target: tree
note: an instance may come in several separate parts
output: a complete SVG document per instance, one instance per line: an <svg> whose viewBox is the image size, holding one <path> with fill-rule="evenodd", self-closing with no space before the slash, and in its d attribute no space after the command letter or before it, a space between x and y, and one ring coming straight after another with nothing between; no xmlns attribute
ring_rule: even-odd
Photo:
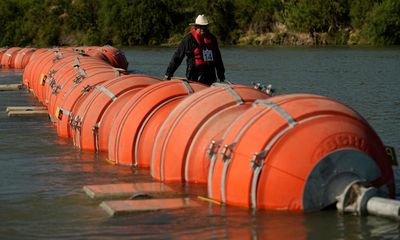
<svg viewBox="0 0 400 240"><path fill-rule="evenodd" d="M397 0L385 0L380 4L375 4L373 9L369 16L367 23L367 33L369 37L370 42L375 44L384 45L400 44L400 2Z"/></svg>

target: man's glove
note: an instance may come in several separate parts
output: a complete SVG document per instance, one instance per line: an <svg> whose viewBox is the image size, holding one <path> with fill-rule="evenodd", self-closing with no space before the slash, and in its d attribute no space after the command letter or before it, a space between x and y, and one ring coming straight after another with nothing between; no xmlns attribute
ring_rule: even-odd
<svg viewBox="0 0 400 240"><path fill-rule="evenodd" d="M171 77L167 75L164 75L163 81L164 80L171 80Z"/></svg>

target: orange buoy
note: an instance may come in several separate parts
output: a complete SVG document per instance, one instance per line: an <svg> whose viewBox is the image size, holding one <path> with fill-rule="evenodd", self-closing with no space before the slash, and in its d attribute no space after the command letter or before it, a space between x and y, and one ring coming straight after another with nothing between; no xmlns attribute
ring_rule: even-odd
<svg viewBox="0 0 400 240"><path fill-rule="evenodd" d="M104 61L110 64L111 64L108 59L103 53L101 50L102 49L97 48L93 49L94 48L90 48L85 51L88 56L89 54L89 56L94 58L97 59Z"/></svg>
<svg viewBox="0 0 400 240"><path fill-rule="evenodd" d="M105 152L109 151L108 150L108 146L110 134L110 131L113 125L114 121L115 120L125 104L132 98L137 94L137 91L129 91L119 97L117 101L112 102L105 112L104 113L100 121L101 122L101 126L98 130L97 134L98 138L98 151Z"/></svg>
<svg viewBox="0 0 400 240"><path fill-rule="evenodd" d="M111 66L104 62L96 59L90 58L79 58L79 65L73 64L64 66L65 71L57 71L49 80L49 87L46 91L46 99L45 101L48 105L50 116L55 118L55 112L57 107L60 103L66 99L66 94L79 85L86 84L86 78L93 75L104 72L111 72L115 73L115 70ZM114 74L114 77L120 76ZM106 80L112 79L112 78L104 79Z"/></svg>
<svg viewBox="0 0 400 240"><path fill-rule="evenodd" d="M61 61L57 62L50 70L47 78L44 84L44 89L42 92L41 98L45 105L50 105L49 109L53 109L56 99L71 87L82 82L88 73L101 70L107 69L111 69L111 66L104 62L100 60L89 57L71 55Z"/></svg>
<svg viewBox="0 0 400 240"><path fill-rule="evenodd" d="M300 211L310 211L322 209L336 202L336 196L342 191L341 186L345 186L356 178L360 178L376 187L386 190L393 196L394 192L394 179L391 165L387 158L383 144L375 132L361 116L346 106L334 100L316 95L302 94L294 94L273 97L266 100L256 101L250 109L243 113L225 133L219 148L213 155L211 159L208 186L209 197L229 205L266 209L282 209Z"/></svg>
<svg viewBox="0 0 400 240"><path fill-rule="evenodd" d="M79 55L75 53L70 51L61 50L57 52L56 51L54 56L47 56L42 63L41 66L38 67L33 76L33 89L38 100L43 103L44 102L44 98L43 97L45 94L46 89L45 85L48 80L49 74L51 74L51 70L55 63L64 61L66 57L73 56L75 57Z"/></svg>
<svg viewBox="0 0 400 240"><path fill-rule="evenodd" d="M101 127L101 123L100 121L104 113L113 101L117 101L120 96L131 91L137 91L152 84L157 83L159 79L143 75L124 75L107 81L100 85L97 85L84 101L76 108L72 112L72 118L70 122L74 145L84 150L96 151L99 149L98 144L98 132Z"/></svg>
<svg viewBox="0 0 400 240"><path fill-rule="evenodd" d="M55 59L57 54L61 51L58 49L50 49L48 50L40 53L36 58L32 59L31 60L29 65L28 63L27 69L25 69L23 78L28 80L27 87L28 85L35 96L39 83L40 80L41 82L40 75L40 69L41 71L43 65L50 59Z"/></svg>
<svg viewBox="0 0 400 240"><path fill-rule="evenodd" d="M24 48L18 52L15 58L14 63L14 68L17 69L24 69L26 65L29 61L31 56L36 50L35 48Z"/></svg>
<svg viewBox="0 0 400 240"><path fill-rule="evenodd" d="M269 98L267 94L251 87L241 85L219 84L215 84L209 88L194 94L182 101L173 111L164 122L160 128L155 139L152 152L151 165L151 175L158 180L165 181L184 181L186 175L187 180L195 182L206 182L208 171L206 154L211 138L219 134L238 116L234 112L240 112L243 110L235 107L239 105L249 104L258 99Z"/></svg>
<svg viewBox="0 0 400 240"><path fill-rule="evenodd" d="M104 45L106 46L101 47L101 50L104 55L108 60L108 61L111 65L115 67L125 69L125 71L128 67L128 62L123 52L120 50L114 47L109 45Z"/></svg>
<svg viewBox="0 0 400 240"><path fill-rule="evenodd" d="M156 131L162 123L174 106L185 97L192 93L207 88L202 84L177 80L172 81L165 81L146 87L140 91L126 103L114 121L111 131L109 133L109 160L122 165L134 165L142 167L148 167L150 162L151 151L138 150L144 147L152 146ZM147 153L147 157L143 155Z"/></svg>
<svg viewBox="0 0 400 240"><path fill-rule="evenodd" d="M1 65L5 68L14 68L14 61L18 52L23 48L17 47L13 47L8 49L3 53L1 60Z"/></svg>
<svg viewBox="0 0 400 240"><path fill-rule="evenodd" d="M110 67L109 69L105 68L96 72L88 72L83 82L71 87L64 93L62 97L57 98L57 100L54 105L56 109L54 113L55 119L56 119L57 131L58 136L67 138L71 136L69 121L71 120L71 112L78 101L82 101L87 95L95 86L111 79L113 79L121 75L121 72L115 69Z"/></svg>
<svg viewBox="0 0 400 240"><path fill-rule="evenodd" d="M32 77L31 76L36 65L41 57L44 53L49 51L51 49L41 48L33 52L31 56L30 57L29 61L26 65L24 69L23 76L23 84L29 89L31 89L30 84L30 82Z"/></svg>
<svg viewBox="0 0 400 240"><path fill-rule="evenodd" d="M0 68L2 66L1 61L3 54L9 49L7 48L0 48Z"/></svg>

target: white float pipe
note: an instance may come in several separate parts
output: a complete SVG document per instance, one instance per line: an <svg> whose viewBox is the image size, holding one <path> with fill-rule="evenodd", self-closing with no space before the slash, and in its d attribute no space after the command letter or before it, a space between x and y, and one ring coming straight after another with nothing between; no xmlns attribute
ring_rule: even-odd
<svg viewBox="0 0 400 240"><path fill-rule="evenodd" d="M367 201L366 205L366 209L368 213L368 214L373 215L382 216L392 218L399 220L400 220L400 201L395 200L391 199L387 199L379 197L372 197Z"/></svg>

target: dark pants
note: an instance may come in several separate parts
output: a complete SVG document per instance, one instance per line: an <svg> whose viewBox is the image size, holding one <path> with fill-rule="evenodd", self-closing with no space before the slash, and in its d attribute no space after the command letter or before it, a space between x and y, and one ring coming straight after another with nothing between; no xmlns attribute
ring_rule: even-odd
<svg viewBox="0 0 400 240"><path fill-rule="evenodd" d="M210 67L204 67L200 68L196 67L191 71L187 73L187 79L192 81L196 81L207 85L210 85L217 81L216 77L215 68L212 66L208 66Z"/></svg>

